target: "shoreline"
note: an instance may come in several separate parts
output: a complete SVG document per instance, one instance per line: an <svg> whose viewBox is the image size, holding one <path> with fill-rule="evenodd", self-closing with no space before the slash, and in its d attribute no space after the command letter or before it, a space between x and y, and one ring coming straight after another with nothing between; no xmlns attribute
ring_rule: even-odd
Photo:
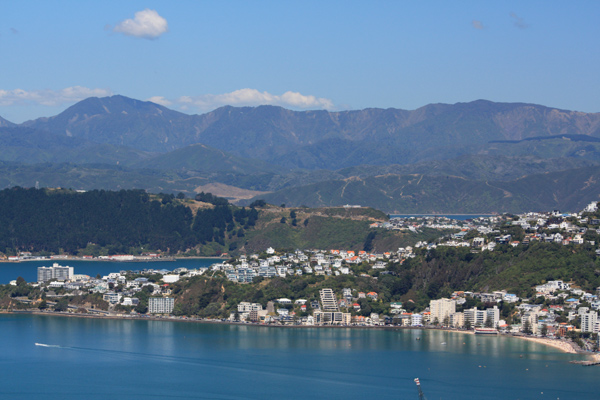
<svg viewBox="0 0 600 400"><path fill-rule="evenodd" d="M576 348L574 343L565 340L535 337L522 336L518 335L513 335L511 337L536 343L541 344L561 350L563 352L573 354L584 354Z"/></svg>
<svg viewBox="0 0 600 400"><path fill-rule="evenodd" d="M36 311L24 311L0 311L0 314L17 314L57 317L117 320L142 321L152 321L196 323L247 326L259 328L304 329L344 329L363 330L367 329L378 330L412 330L439 331L471 335L475 336L474 331L468 331L456 329L430 327L396 326L338 325L287 325L251 323L228 321L198 319L190 318L147 316L108 315L65 313L44 312ZM547 346L568 354L575 354L588 357L589 361L600 363L600 353L590 353L581 351L574 343L566 340L534 337L499 333L494 337L506 337L529 341Z"/></svg>
<svg viewBox="0 0 600 400"><path fill-rule="evenodd" d="M398 326L327 325L287 325L265 324L250 323L227 321L171 317L147 316L141 317L137 316L115 315L107 315L64 313L29 311L24 310L22 311L0 311L0 314L27 315L98 319L141 321L157 321L232 325L266 328L303 329L309 328L326 329L363 329L386 330L414 330L439 331L462 334L475 335L473 331L469 331L453 329L426 327ZM529 341L551 347L565 353L582 355L588 357L594 361L600 362L600 354L583 352L578 349L574 343L565 340L514 335L498 333L495 337L506 337Z"/></svg>

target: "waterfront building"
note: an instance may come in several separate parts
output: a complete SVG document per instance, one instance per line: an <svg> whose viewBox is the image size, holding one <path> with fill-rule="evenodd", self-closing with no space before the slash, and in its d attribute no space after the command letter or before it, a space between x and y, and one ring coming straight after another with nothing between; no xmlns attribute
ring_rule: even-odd
<svg viewBox="0 0 600 400"><path fill-rule="evenodd" d="M464 327L465 321L464 313L460 312L456 313L454 313L450 315L450 325L456 328L459 328Z"/></svg>
<svg viewBox="0 0 600 400"><path fill-rule="evenodd" d="M416 313L411 315L411 326L421 326L423 325L422 316L421 314L416 314Z"/></svg>
<svg viewBox="0 0 600 400"><path fill-rule="evenodd" d="M314 325L346 325L350 324L351 320L351 313L334 312L330 312L316 311L313 314Z"/></svg>
<svg viewBox="0 0 600 400"><path fill-rule="evenodd" d="M598 316L597 312L593 311L592 312L588 312L581 315L581 332L587 332L598 333Z"/></svg>
<svg viewBox="0 0 600 400"><path fill-rule="evenodd" d="M323 308L323 312L338 312L339 310L337 300L335 294L332 289L328 288L324 288L319 291L321 303Z"/></svg>
<svg viewBox="0 0 600 400"><path fill-rule="evenodd" d="M450 315L456 312L456 301L451 299L444 298L437 300L430 300L430 311L431 315L430 317L433 322L443 323L446 317L450 317Z"/></svg>
<svg viewBox="0 0 600 400"><path fill-rule="evenodd" d="M72 280L74 275L74 267L62 266L55 262L52 267L38 267L37 272L37 282L46 282L50 280L55 279L63 281L68 280Z"/></svg>
<svg viewBox="0 0 600 400"><path fill-rule="evenodd" d="M238 305L237 309L239 313L249 312L254 311L262 311L262 305L258 303L242 302L241 301Z"/></svg>
<svg viewBox="0 0 600 400"><path fill-rule="evenodd" d="M173 311L174 305L174 298L164 297L150 297L148 303L148 312L152 314L169 314Z"/></svg>
<svg viewBox="0 0 600 400"><path fill-rule="evenodd" d="M488 316L487 310L479 310L475 307L464 311L464 317L465 323L469 324L473 327L482 327L485 323ZM499 320L499 311L496 318ZM494 314L493 311L491 317L494 318Z"/></svg>
<svg viewBox="0 0 600 400"><path fill-rule="evenodd" d="M495 329L498 325L500 318L500 312L497 306L496 305L491 308L489 308L485 310L486 314L486 320L484 323L488 321L489 320Z"/></svg>
<svg viewBox="0 0 600 400"><path fill-rule="evenodd" d="M134 297L124 297L123 300L122 305L127 306L137 306L139 303L139 299Z"/></svg>
<svg viewBox="0 0 600 400"><path fill-rule="evenodd" d="M52 279L52 267L38 267L37 272L37 281L40 282L44 282L48 281Z"/></svg>

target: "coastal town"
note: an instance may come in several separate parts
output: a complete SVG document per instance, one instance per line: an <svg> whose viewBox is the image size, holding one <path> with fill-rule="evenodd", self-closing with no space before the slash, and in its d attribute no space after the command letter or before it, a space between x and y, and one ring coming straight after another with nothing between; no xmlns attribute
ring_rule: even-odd
<svg viewBox="0 0 600 400"><path fill-rule="evenodd" d="M385 326L420 327L444 327L468 330L475 329L475 333L498 333L527 334L552 338L575 337L569 333L597 334L599 330L600 288L594 293L587 293L562 281L550 281L535 287L535 297L531 299L521 299L515 295L502 290L489 293L459 291L452 293L452 297L431 300L428 307L421 311L409 312L400 301L383 305L388 311L384 314L372 313L361 315L361 304L380 303L377 292L360 292L353 288L344 288L338 293L328 288L319 290L317 298L307 299L278 298L267 301L266 307L259 303L240 302L226 321L268 324L299 325ZM164 270L122 271L95 278L75 273L74 268L55 263L51 267L38 267L38 282L31 285L43 288L45 299L49 301L85 293L99 293L108 306L103 315L119 316L133 316L147 314L172 315L175 303L172 293L172 284L195 276L227 270L229 263L213 264L210 268L189 270L185 268L178 268L172 271ZM501 309L506 309L507 304L515 314L512 319L521 321L510 326L501 315ZM141 303L136 295L143 291L150 294L147 310L135 308ZM272 264L290 262L286 257L281 257L273 254L268 259ZM583 346L588 350L598 349L596 344L590 343ZM71 307L63 311L82 312L81 307ZM133 307L128 315L123 313L124 306ZM468 307L469 304L480 304L484 307ZM271 267L282 274L282 267ZM240 257L240 265L246 262L244 257ZM19 285L16 280L9 283L14 286ZM377 261L373 261L372 268L377 268ZM273 253L271 248L266 253Z"/></svg>
<svg viewBox="0 0 600 400"><path fill-rule="evenodd" d="M583 212L563 215L558 212L478 217L462 221L440 216L429 216L394 218L387 223L370 225L369 229L396 229L417 232L424 229L437 229L445 233L433 242L420 242L393 251L311 250L280 251L270 247L261 253L243 254L203 268L123 270L96 277L76 273L73 267L60 265L61 259L53 259L53 265L37 268L37 282L27 283L21 278L10 282L12 286L32 286L27 296L14 296L13 309L17 301L29 306L24 310L129 318L155 317L282 326L330 326L393 327L450 329L479 334L506 334L529 337L567 340L572 349L591 352L598 351L600 287L593 292L583 290L572 283L559 280L540 282L531 289L531 296L522 297L503 289L486 292L458 290L445 297L435 298L421 308L411 298L404 302L382 297L377 291L364 291L357 287L323 287L312 292L310 296L261 298L259 302L246 298L234 304L230 303L200 317L184 312L177 300L182 284L200 276L210 280L220 276L235 285L262 284L274 279L322 279L347 276L374 282L388 275L395 275L393 266L400 266L419 252L427 252L440 247L464 247L475 253L495 250L497 246L524 246L535 241L576 247L585 245L597 248L597 242L583 239L588 232L598 232L600 221L585 216L596 211L599 203L593 202ZM136 261L134 256L122 255L103 258L112 261ZM520 237L516 238L504 232L506 227L520 227ZM148 260L160 258L157 254L145 254ZM24 260L35 256L23 254Z"/></svg>

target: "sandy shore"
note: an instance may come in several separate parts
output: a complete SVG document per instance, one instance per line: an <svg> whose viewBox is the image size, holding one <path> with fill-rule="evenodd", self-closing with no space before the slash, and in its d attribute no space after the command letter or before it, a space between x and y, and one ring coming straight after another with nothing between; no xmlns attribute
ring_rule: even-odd
<svg viewBox="0 0 600 400"><path fill-rule="evenodd" d="M572 342L558 339L540 338L536 337L518 336L513 336L513 337L537 343L546 345L560 350L564 352L573 354L578 353L577 348Z"/></svg>

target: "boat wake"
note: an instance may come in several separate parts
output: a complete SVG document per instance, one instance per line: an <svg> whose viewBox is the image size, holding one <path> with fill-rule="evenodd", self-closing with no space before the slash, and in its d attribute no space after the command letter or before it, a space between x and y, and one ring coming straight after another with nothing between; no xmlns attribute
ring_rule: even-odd
<svg viewBox="0 0 600 400"><path fill-rule="evenodd" d="M58 345L54 345L39 343L35 343L35 346L47 347L54 348L60 348L60 346Z"/></svg>

